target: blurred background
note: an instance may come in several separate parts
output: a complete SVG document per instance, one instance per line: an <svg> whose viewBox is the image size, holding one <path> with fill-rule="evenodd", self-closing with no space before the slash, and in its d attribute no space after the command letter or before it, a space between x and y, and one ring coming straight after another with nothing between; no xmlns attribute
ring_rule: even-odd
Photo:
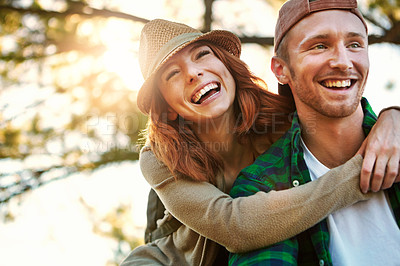
<svg viewBox="0 0 400 266"><path fill-rule="evenodd" d="M243 43L243 59L256 74L264 78L272 91L277 91L277 83L269 67L272 50L274 28L278 10L283 1L276 0L36 0L0 0L0 266L27 265L117 265L134 247L143 243L148 186L141 174L137 161L141 143L141 131L146 125L147 117L140 114L136 106L136 94L143 81L137 60L140 31L146 21L156 18L162 18L181 22L202 30L219 29L231 30L240 37ZM370 57L371 67L365 95L378 113L385 106L400 105L400 0L366 0L358 3L369 24Z"/></svg>

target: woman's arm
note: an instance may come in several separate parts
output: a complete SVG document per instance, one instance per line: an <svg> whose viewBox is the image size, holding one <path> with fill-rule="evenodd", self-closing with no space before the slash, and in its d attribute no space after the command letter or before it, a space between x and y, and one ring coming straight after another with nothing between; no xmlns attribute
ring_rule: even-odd
<svg viewBox="0 0 400 266"><path fill-rule="evenodd" d="M361 200L367 199L371 195L361 193L359 186L359 175L363 158L359 155L340 167L333 169L317 180L292 189L280 191L273 191L269 193L259 192L252 196L233 199L211 184L204 182L198 182L181 179L175 181L168 169L158 161L150 150L145 150L141 152L140 163L143 175L149 183L155 190L166 207L177 219L202 235L226 247L229 251L237 253L244 252L273 244L293 236L311 227L331 213L339 209L353 204Z"/></svg>

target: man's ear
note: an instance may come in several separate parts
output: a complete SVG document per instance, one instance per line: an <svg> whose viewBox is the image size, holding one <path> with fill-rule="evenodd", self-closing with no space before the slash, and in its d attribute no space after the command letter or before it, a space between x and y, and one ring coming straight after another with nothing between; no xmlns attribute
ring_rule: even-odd
<svg viewBox="0 0 400 266"><path fill-rule="evenodd" d="M168 120L173 121L175 121L177 119L178 115L178 113L174 111L171 107L168 107L168 112L167 116Z"/></svg>
<svg viewBox="0 0 400 266"><path fill-rule="evenodd" d="M284 60L276 56L273 56L271 60L271 69L273 73L274 73L277 79L280 84L288 84L289 80L289 76L288 78L289 73L290 73L286 63Z"/></svg>

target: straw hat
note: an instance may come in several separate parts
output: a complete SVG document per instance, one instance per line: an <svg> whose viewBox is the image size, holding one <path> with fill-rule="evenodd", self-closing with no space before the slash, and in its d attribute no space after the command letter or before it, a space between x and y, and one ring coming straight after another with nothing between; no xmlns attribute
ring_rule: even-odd
<svg viewBox="0 0 400 266"><path fill-rule="evenodd" d="M241 44L239 38L231 32L222 30L215 30L204 34L200 31L183 24L160 19L156 19L147 23L142 30L140 38L139 55L139 61L141 70L145 81L139 91L137 99L137 103L140 110L145 114L149 114L154 87L154 79L157 72L166 61L179 51L190 44L201 40L205 40L221 47L235 56L240 57L241 49Z"/></svg>

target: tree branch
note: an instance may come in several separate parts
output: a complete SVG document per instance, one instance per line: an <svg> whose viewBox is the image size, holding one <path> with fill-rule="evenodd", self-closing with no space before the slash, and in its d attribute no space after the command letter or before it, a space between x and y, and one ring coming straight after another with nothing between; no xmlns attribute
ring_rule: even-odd
<svg viewBox="0 0 400 266"><path fill-rule="evenodd" d="M211 25L213 20L212 15L212 7L214 0L204 0L205 10L204 17L204 21L203 32L207 32L211 31Z"/></svg>
<svg viewBox="0 0 400 266"><path fill-rule="evenodd" d="M372 24L377 27L383 30L384 31L386 31L386 28L374 18L371 15L363 13L363 17Z"/></svg>
<svg viewBox="0 0 400 266"><path fill-rule="evenodd" d="M6 5L0 5L0 10L16 11L23 14L36 14L44 16L57 17L65 17L69 15L75 14L87 17L102 17L106 18L115 17L145 23L146 23L150 20L117 11L112 11L104 9L97 9L84 5L75 6L63 12L50 11L36 8L25 9ZM369 43L371 44L387 42L389 43L400 44L398 27L394 26L389 30L387 30L375 20L371 17L365 14L366 19L383 30L385 34L381 36L379 35L369 35ZM262 45L273 46L273 37L239 36L242 43L253 43ZM204 0L205 5L204 26L203 31L207 32L211 30L212 18L212 5L215 0Z"/></svg>
<svg viewBox="0 0 400 266"><path fill-rule="evenodd" d="M78 172L78 169L74 167L67 168L63 167L66 171L66 173L56 177L46 180L39 179L47 172L45 171L35 172L33 172L34 176L36 174L37 176L24 181L15 182L14 184L6 186L1 186L0 188L1 192L5 192L0 199L0 204L7 203L11 199L16 196L21 195L28 191L35 189L54 181L64 179L68 177L73 174ZM60 168L50 168L48 171L56 169L62 169Z"/></svg>
<svg viewBox="0 0 400 266"><path fill-rule="evenodd" d="M239 38L243 44L246 43L254 43L262 45L271 46L275 45L274 44L274 38L272 37L262 37L250 36L252 37L246 36L239 36Z"/></svg>
<svg viewBox="0 0 400 266"><path fill-rule="evenodd" d="M35 8L28 8L28 9L16 7L5 5L0 5L0 10L16 11L22 14L36 14L44 16L55 17L64 17L75 14L80 15L86 17L101 17L108 18L112 17L126 19L143 23L147 23L149 20L139 17L128 14L122 12L103 9L98 9L87 6L79 10L74 8L75 9L68 9L63 12L51 11Z"/></svg>

